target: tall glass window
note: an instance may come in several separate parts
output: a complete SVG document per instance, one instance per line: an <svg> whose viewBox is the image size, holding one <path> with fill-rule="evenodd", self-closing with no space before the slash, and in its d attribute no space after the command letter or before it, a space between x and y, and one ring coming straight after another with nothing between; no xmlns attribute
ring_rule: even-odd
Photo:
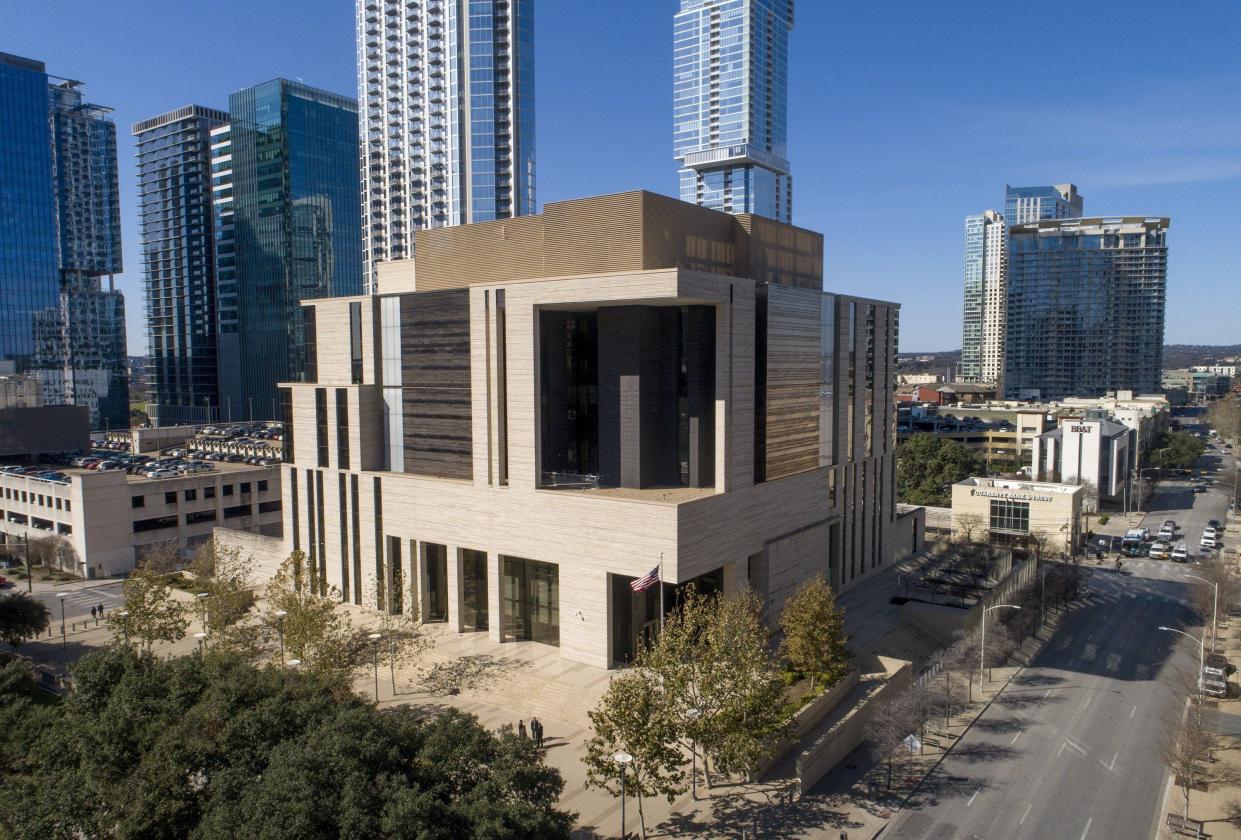
<svg viewBox="0 0 1241 840"><path fill-rule="evenodd" d="M329 451L328 436L327 395L326 389L315 389L316 427L316 435L318 466L327 468Z"/></svg>
<svg viewBox="0 0 1241 840"><path fill-rule="evenodd" d="M361 302L351 302L349 306L350 326L351 372L351 383L360 384L363 380L362 326L361 321Z"/></svg>
<svg viewBox="0 0 1241 840"><path fill-rule="evenodd" d="M534 641L559 647L560 633L558 565L513 557L503 557L502 597L504 620L502 637L504 641Z"/></svg>
<svg viewBox="0 0 1241 840"><path fill-rule="evenodd" d="M834 295L824 294L821 299L820 310L820 443L819 466L829 466L836 463L835 436L835 383L836 375L835 328L836 300Z"/></svg>
<svg viewBox="0 0 1241 840"><path fill-rule="evenodd" d="M337 469L346 470L350 468L349 414L348 395L348 390L343 388L335 390L336 429L337 451Z"/></svg>
<svg viewBox="0 0 1241 840"><path fill-rule="evenodd" d="M1012 534L1025 534L1029 532L1029 503L1000 499L993 499L990 503L990 530L994 532Z"/></svg>
<svg viewBox="0 0 1241 840"><path fill-rule="evenodd" d="M463 605L462 624L466 630L485 631L489 626L488 587L487 582L487 552L470 549L462 549L462 595Z"/></svg>
<svg viewBox="0 0 1241 840"><path fill-rule="evenodd" d="M423 543L422 547L427 589L425 602L426 610L425 620L431 622L448 621L447 566L447 547L441 544Z"/></svg>

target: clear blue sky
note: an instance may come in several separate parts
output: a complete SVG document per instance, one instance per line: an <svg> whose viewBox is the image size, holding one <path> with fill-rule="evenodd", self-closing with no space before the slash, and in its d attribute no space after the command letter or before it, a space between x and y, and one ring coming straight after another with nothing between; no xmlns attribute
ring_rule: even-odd
<svg viewBox="0 0 1241 840"><path fill-rule="evenodd" d="M1064 4L934 2L854 3L800 0L791 44L790 153L794 175L794 222L826 234L826 288L901 301L903 351L954 349L960 346L962 219L969 213L1001 206L1004 185L1075 182L1090 214L1170 215L1167 342L1172 343L1239 343L1241 335L1241 3L1223 0ZM91 100L115 107L121 151L122 213L130 350L145 348L131 124L188 102L226 108L229 92L281 75L356 96L353 0L0 0L0 50L45 60L51 73L84 80ZM676 0L536 0L537 191L540 202L639 188L676 194L675 165L671 157L671 20Z"/></svg>

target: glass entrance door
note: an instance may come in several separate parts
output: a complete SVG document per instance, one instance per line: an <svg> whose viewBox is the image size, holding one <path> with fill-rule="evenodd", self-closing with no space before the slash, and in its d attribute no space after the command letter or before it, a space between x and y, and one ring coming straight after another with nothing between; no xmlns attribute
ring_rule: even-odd
<svg viewBox="0 0 1241 840"><path fill-rule="evenodd" d="M558 565L519 558L505 557L503 561L502 598L504 609L503 641L534 641L559 647Z"/></svg>

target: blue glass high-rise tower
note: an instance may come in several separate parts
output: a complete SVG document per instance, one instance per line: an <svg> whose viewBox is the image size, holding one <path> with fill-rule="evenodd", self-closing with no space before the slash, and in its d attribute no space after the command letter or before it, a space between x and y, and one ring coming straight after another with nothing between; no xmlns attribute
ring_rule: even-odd
<svg viewBox="0 0 1241 840"><path fill-rule="evenodd" d="M218 416L220 404L217 374L217 321L211 173L210 131L228 121L225 112L194 104L134 124L133 133L137 140L139 191L153 416L155 423L208 422Z"/></svg>
<svg viewBox="0 0 1241 840"><path fill-rule="evenodd" d="M787 149L788 40L793 24L793 0L682 0L674 21L674 154L681 165L679 175L681 200L732 213L752 213L785 222L791 222L792 186Z"/></svg>
<svg viewBox="0 0 1241 840"><path fill-rule="evenodd" d="M276 418L277 382L300 379L304 370L302 301L309 298L355 295L362 292L362 268L358 156L358 110L354 99L281 78L233 93L229 99L229 128L212 132L212 188L216 199L220 389L226 417Z"/></svg>
<svg viewBox="0 0 1241 840"><path fill-rule="evenodd" d="M122 270L115 126L109 116L111 109L85 101L81 82L48 76L43 62L0 53L0 369L29 374L41 381L44 403L85 405L95 428L128 425L128 387L123 297L111 287L111 276ZM103 276L109 276L109 289L102 288Z"/></svg>

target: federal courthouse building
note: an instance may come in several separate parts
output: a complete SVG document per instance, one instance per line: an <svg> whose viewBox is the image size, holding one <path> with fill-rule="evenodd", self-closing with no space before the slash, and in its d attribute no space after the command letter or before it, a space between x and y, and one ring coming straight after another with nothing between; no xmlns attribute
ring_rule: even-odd
<svg viewBox="0 0 1241 840"><path fill-rule="evenodd" d="M422 619L501 640L558 645L566 658L604 668L624 662L659 621L660 585L635 594L630 582L657 569L669 608L687 583L712 592L754 588L772 620L801 581L822 573L838 591L920 545L918 518L896 514L893 397L899 306L822 291L823 236L758 216L728 214L642 191L548 204L544 214L417 232L416 260L380 264L376 295L308 301L304 308L306 367L302 380L281 385L286 432L283 552L300 549L347 602L395 612L417 608Z"/></svg>

